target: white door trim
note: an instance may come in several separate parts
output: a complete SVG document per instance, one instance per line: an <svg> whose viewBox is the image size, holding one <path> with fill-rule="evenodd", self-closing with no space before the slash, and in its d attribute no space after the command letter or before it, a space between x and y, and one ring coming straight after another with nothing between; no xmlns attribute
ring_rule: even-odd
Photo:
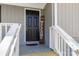
<svg viewBox="0 0 79 59"><path fill-rule="evenodd" d="M39 41L32 41L28 42L27 40L26 44L39 44Z"/></svg>
<svg viewBox="0 0 79 59"><path fill-rule="evenodd" d="M26 10L30 10L39 11L39 28L40 26L40 22L41 14L41 10L40 9L30 8L24 8L24 42L26 45Z"/></svg>

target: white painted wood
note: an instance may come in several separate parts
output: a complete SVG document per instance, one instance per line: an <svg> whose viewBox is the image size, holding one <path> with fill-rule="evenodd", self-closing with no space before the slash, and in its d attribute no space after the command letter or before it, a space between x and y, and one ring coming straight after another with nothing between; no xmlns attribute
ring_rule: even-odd
<svg viewBox="0 0 79 59"><path fill-rule="evenodd" d="M13 50L16 49L16 44L17 46L16 42L17 44L17 36L14 40L14 41L11 47L11 51L9 55L10 56L12 56L14 52L15 54L16 51Z"/></svg>
<svg viewBox="0 0 79 59"><path fill-rule="evenodd" d="M60 52L61 46L60 48L61 40L61 36L59 34L58 41L58 43L59 41L58 46Z"/></svg>
<svg viewBox="0 0 79 59"><path fill-rule="evenodd" d="M55 15L54 13L55 17L55 27L57 24L57 3L54 4L54 10L55 8L54 12L55 10Z"/></svg>
<svg viewBox="0 0 79 59"><path fill-rule="evenodd" d="M3 51L0 50L0 52L1 54L0 55L5 55L7 54L7 51L9 51L10 44L11 44L13 40L13 36L14 36L17 29L17 28L16 24L14 27L14 24L6 35L6 38L5 36L3 40L0 45L0 46ZM15 26L16 26L16 27L15 28ZM14 30L13 31L13 29L14 29ZM2 52L3 53L1 53L1 52Z"/></svg>
<svg viewBox="0 0 79 59"><path fill-rule="evenodd" d="M57 26L56 30L58 28L57 32L58 30L60 33L60 35L64 36L63 37L66 42L70 41L69 42L68 44L70 44L72 48L73 45L73 47L74 51L76 46L76 49L79 45L74 39L73 41L73 38L66 33L65 34L65 30L64 32L60 27ZM62 33L64 34L62 35L61 32ZM74 45L75 43L75 47ZM67 40L65 40L65 39L66 39Z"/></svg>
<svg viewBox="0 0 79 59"><path fill-rule="evenodd" d="M51 29L51 31L54 30L55 32L54 33L55 33L55 39L54 39L55 41L54 42L55 42L55 48L54 48L60 55L63 55L63 56L70 56L70 53L72 53L72 55L74 55L75 56L76 55L76 56L79 55L79 50L78 49L79 49L79 44L69 35L64 30L62 30L62 28L60 28L59 26L53 26L52 28L54 29ZM70 48L71 48L72 52L70 51ZM52 45L52 43L50 45ZM62 43L60 44L60 43ZM51 34L50 34L51 35ZM51 36L50 36L51 37ZM60 47L61 46L61 47ZM78 51L78 52L77 51Z"/></svg>
<svg viewBox="0 0 79 59"><path fill-rule="evenodd" d="M52 27L50 27L49 30L50 31L49 34L50 32L49 37L50 35L49 40L50 38L49 43L49 47L52 49L56 48L55 47L55 43L54 39L55 37L54 32Z"/></svg>
<svg viewBox="0 0 79 59"><path fill-rule="evenodd" d="M14 54L16 57L18 55L19 57L19 33L21 25L19 25L18 30L16 34L16 36L14 40L14 42L11 47L11 51L9 56L12 56Z"/></svg>
<svg viewBox="0 0 79 59"><path fill-rule="evenodd" d="M16 46L17 52L18 57L19 55L19 47L20 43L19 45L20 39L19 35L20 35L21 24L20 23L17 34L18 39L17 42L17 48Z"/></svg>
<svg viewBox="0 0 79 59"><path fill-rule="evenodd" d="M10 27L9 31L5 34L5 36L0 44L0 56L6 56L19 55L19 33L21 26L21 24L12 23L14 24L10 23L12 24L8 23L1 23L2 26L10 26ZM5 30L6 30L6 29L5 28ZM14 52L14 50L15 50L15 51Z"/></svg>

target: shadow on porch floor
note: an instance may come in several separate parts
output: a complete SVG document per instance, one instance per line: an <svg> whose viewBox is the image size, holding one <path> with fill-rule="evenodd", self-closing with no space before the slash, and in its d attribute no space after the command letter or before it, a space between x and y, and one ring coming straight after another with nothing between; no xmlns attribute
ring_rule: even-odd
<svg viewBox="0 0 79 59"><path fill-rule="evenodd" d="M51 51L51 49L47 47L46 47L43 45L31 46L21 45L20 48L20 56L59 56L53 51Z"/></svg>

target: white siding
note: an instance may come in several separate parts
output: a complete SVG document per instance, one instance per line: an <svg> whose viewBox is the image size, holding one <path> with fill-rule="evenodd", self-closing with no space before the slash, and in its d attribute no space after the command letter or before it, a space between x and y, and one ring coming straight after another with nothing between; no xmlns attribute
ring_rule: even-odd
<svg viewBox="0 0 79 59"><path fill-rule="evenodd" d="M58 6L58 25L61 27L68 33L72 36L75 37L79 37L79 4L77 3L59 3Z"/></svg>

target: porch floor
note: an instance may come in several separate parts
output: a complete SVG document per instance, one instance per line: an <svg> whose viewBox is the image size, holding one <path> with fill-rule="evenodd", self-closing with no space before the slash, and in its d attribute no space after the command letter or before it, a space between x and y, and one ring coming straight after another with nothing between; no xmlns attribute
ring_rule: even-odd
<svg viewBox="0 0 79 59"><path fill-rule="evenodd" d="M50 49L51 48L46 47L43 45L31 46L21 45L20 48L20 56L57 56L59 55Z"/></svg>

